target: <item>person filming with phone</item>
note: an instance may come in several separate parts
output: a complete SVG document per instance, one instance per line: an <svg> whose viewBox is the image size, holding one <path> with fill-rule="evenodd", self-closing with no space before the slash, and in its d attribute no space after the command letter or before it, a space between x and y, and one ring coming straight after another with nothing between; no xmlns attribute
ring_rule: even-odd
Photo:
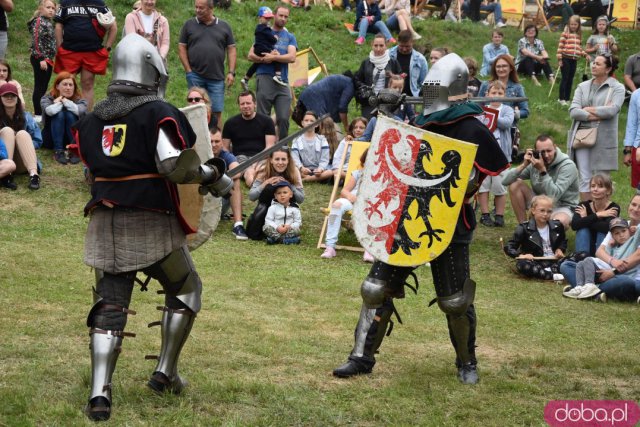
<svg viewBox="0 0 640 427"><path fill-rule="evenodd" d="M537 137L533 149L527 149L525 154L523 163L507 171L503 178L503 185L508 186L511 203L518 223L526 221L526 213L532 198L538 195L546 195L552 198L554 202L554 208L550 219L561 221L566 230L570 225L573 211L579 202L578 179L578 171L574 162L558 148L550 136L542 134ZM527 185L526 180L530 181L531 188Z"/></svg>

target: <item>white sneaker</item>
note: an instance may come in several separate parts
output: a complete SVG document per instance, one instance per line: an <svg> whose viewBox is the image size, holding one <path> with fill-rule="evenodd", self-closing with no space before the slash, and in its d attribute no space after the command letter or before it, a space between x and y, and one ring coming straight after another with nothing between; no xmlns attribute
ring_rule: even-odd
<svg viewBox="0 0 640 427"><path fill-rule="evenodd" d="M555 273L557 274L553 274L553 281L559 283L563 282L564 280L564 276L561 274Z"/></svg>
<svg viewBox="0 0 640 427"><path fill-rule="evenodd" d="M501 21L499 22L494 26L497 28L502 28L506 26L507 26L507 24Z"/></svg>
<svg viewBox="0 0 640 427"><path fill-rule="evenodd" d="M584 289L584 286L577 286L567 291L563 292L563 296L570 298L577 298L577 296L581 294L581 293Z"/></svg>
<svg viewBox="0 0 640 427"><path fill-rule="evenodd" d="M585 299L593 297L599 293L601 292L599 288L599 287L592 283L588 283L584 285L584 289L582 291L576 298L579 299Z"/></svg>
<svg viewBox="0 0 640 427"><path fill-rule="evenodd" d="M332 247L327 246L325 249L325 250L321 256L321 258L328 259L336 257L336 250Z"/></svg>
<svg viewBox="0 0 640 427"><path fill-rule="evenodd" d="M37 124L41 124L42 120L42 116L40 115L34 115L33 117L34 119Z"/></svg>
<svg viewBox="0 0 640 427"><path fill-rule="evenodd" d="M288 86L288 83L284 82L281 78L280 76L276 75L274 77L273 75L273 80L280 85L284 86Z"/></svg>
<svg viewBox="0 0 640 427"><path fill-rule="evenodd" d="M481 20L482 25L489 26L490 24L487 20L483 20L482 22Z"/></svg>

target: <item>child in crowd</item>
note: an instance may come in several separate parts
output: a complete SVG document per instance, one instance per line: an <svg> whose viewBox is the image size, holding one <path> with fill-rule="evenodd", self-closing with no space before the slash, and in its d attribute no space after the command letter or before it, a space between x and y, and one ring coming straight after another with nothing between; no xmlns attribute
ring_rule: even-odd
<svg viewBox="0 0 640 427"><path fill-rule="evenodd" d="M406 102L401 104L396 110L392 112L392 118L403 122L412 123L416 116L415 112L412 106ZM387 89L393 90L401 94L404 89L404 78L402 75L392 74L389 78ZM377 117L372 117L368 124L362 137L364 141L371 141L377 121Z"/></svg>
<svg viewBox="0 0 640 427"><path fill-rule="evenodd" d="M483 48L483 57L482 66L480 70L480 76L485 77L490 75L491 70L491 66L497 57L504 54L509 54L509 50L506 45L502 44L504 37L504 33L499 30L493 30L492 32L491 43L486 44Z"/></svg>
<svg viewBox="0 0 640 427"><path fill-rule="evenodd" d="M291 149L293 159L296 166L300 171L303 181L313 181L322 182L332 178L333 173L329 167L330 162L330 151L328 143L325 137L316 133L317 129L312 128L294 140ZM308 110L305 114L302 120L302 127L308 126L315 122L318 118L317 114L312 111Z"/></svg>
<svg viewBox="0 0 640 427"><path fill-rule="evenodd" d="M484 180L478 193L478 200L481 211L481 216L480 223L486 226L504 227L504 215L506 204L507 189L502 184L502 178L506 170L499 175L495 176L489 176ZM490 107L499 111L497 119L497 125L494 131L494 135L507 159L511 162L512 146L511 128L513 124L515 115L514 111L510 106L503 104L499 101L489 103ZM504 84L498 80L490 81L487 96L492 97L501 98L505 97L506 89ZM489 191L494 195L495 213L495 220L492 220L489 211Z"/></svg>
<svg viewBox="0 0 640 427"><path fill-rule="evenodd" d="M618 52L619 48L615 39L613 36L609 34L609 19L604 15L597 18L593 33L588 39L585 50L586 53L590 54L590 60L593 61L596 56L607 54L614 54Z"/></svg>
<svg viewBox="0 0 640 427"><path fill-rule="evenodd" d="M550 219L553 208L553 200L545 195L534 196L531 202L531 219L518 225L515 230L513 237L508 243L504 250L507 255L517 259L516 268L519 273L527 277L548 280L561 281L565 279L558 271L558 259L562 258L567 247L567 240L565 236L564 227L560 221Z"/></svg>
<svg viewBox="0 0 640 427"><path fill-rule="evenodd" d="M318 128L318 133L326 138L327 142L329 146L330 160L330 165L333 165L334 155L336 150L339 144L338 133L337 134L335 123L331 117L326 117L320 124Z"/></svg>
<svg viewBox="0 0 640 427"><path fill-rule="evenodd" d="M41 119L42 111L40 104L40 100L46 93L53 69L54 61L57 49L52 19L56 11L56 3L51 0L40 0L38 8L34 13L32 18L28 23L28 27L32 38L30 50L30 60L34 75L34 85L32 97L32 102L34 107L35 119L38 123Z"/></svg>
<svg viewBox="0 0 640 427"><path fill-rule="evenodd" d="M470 97L476 97L482 83L477 77L478 69L478 63L474 58L470 57L465 57L464 61L468 68L469 72L468 92Z"/></svg>
<svg viewBox="0 0 640 427"><path fill-rule="evenodd" d="M611 178L605 174L594 174L590 180L590 191L591 199L580 202L574 210L571 223L571 228L576 232L575 241L575 248L576 252L585 252L593 256L600 246L608 231L611 220L619 216L620 212L620 206L616 203L611 201L611 197L613 192L613 184Z"/></svg>
<svg viewBox="0 0 640 427"><path fill-rule="evenodd" d="M560 37L557 52L557 57L561 71L561 79L559 87L559 103L564 106L568 106L570 102L574 76L576 71L578 59L586 54L581 48L582 38L580 18L578 15L574 15L569 18L568 23Z"/></svg>
<svg viewBox="0 0 640 427"><path fill-rule="evenodd" d="M291 204L291 200L293 196L291 185L288 181L282 180L275 184L274 199L267 212L263 229L268 244L275 244L279 243L286 244L300 244L300 230L302 223L301 213L299 208Z"/></svg>
<svg viewBox="0 0 640 427"><path fill-rule="evenodd" d="M347 135L339 144L333 156L334 160L332 163L332 172L337 175L339 172L339 179L345 179L350 157L350 146L347 145L348 142L356 140L359 141L364 141L363 136L368 123L367 119L363 117L357 117L350 122ZM342 170L338 171L339 166L346 147L348 147Z"/></svg>
<svg viewBox="0 0 640 427"><path fill-rule="evenodd" d="M611 270L612 266L607 261L594 257L588 257L576 264L576 286L563 292L564 296L570 298L584 299L592 297L600 293L600 288L596 285L597 271L602 270ZM610 245L605 246L606 253L610 256L609 260L614 258L621 259L625 257L622 245L630 239L631 235L628 222L625 219L617 217L610 222L609 229L613 240Z"/></svg>
<svg viewBox="0 0 640 427"><path fill-rule="evenodd" d="M360 160L360 168L353 171L351 175L341 191L340 196L332 205L328 220L325 242L326 249L320 257L327 259L333 258L337 256L335 248L338 238L341 223L344 213L353 209L357 194L359 181L368 151L368 149L362 153ZM363 259L366 262L373 262L373 256L365 251Z"/></svg>
<svg viewBox="0 0 640 427"><path fill-rule="evenodd" d="M269 53L279 54L275 48L278 39L271 28L268 24L270 19L274 17L272 10L266 6L261 6L258 12L258 24L255 29L254 33L255 37L253 46L255 54L259 56ZM258 63L253 63L250 67L245 75L240 82L245 92L249 90L248 82L255 73L259 65ZM273 80L277 83L283 86L289 86L281 79L281 64L275 61L273 62L275 74Z"/></svg>
<svg viewBox="0 0 640 427"><path fill-rule="evenodd" d="M436 47L431 50L429 56L429 65L432 66L441 58L449 53L449 49L445 47Z"/></svg>

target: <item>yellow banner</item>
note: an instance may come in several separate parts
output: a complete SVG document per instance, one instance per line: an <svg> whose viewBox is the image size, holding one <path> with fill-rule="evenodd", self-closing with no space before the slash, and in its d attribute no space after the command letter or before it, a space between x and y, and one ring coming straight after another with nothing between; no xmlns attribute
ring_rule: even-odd
<svg viewBox="0 0 640 427"><path fill-rule="evenodd" d="M613 7L613 16L617 18L615 25L619 27L635 28L636 22L637 12L638 6L636 0L615 0Z"/></svg>

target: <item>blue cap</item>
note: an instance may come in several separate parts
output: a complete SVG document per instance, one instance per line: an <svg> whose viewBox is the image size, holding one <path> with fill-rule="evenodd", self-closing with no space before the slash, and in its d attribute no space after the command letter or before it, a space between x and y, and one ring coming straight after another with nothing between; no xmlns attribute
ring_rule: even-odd
<svg viewBox="0 0 640 427"><path fill-rule="evenodd" d="M269 7L265 6L263 6L259 8L257 17L272 18L274 17L272 10Z"/></svg>

